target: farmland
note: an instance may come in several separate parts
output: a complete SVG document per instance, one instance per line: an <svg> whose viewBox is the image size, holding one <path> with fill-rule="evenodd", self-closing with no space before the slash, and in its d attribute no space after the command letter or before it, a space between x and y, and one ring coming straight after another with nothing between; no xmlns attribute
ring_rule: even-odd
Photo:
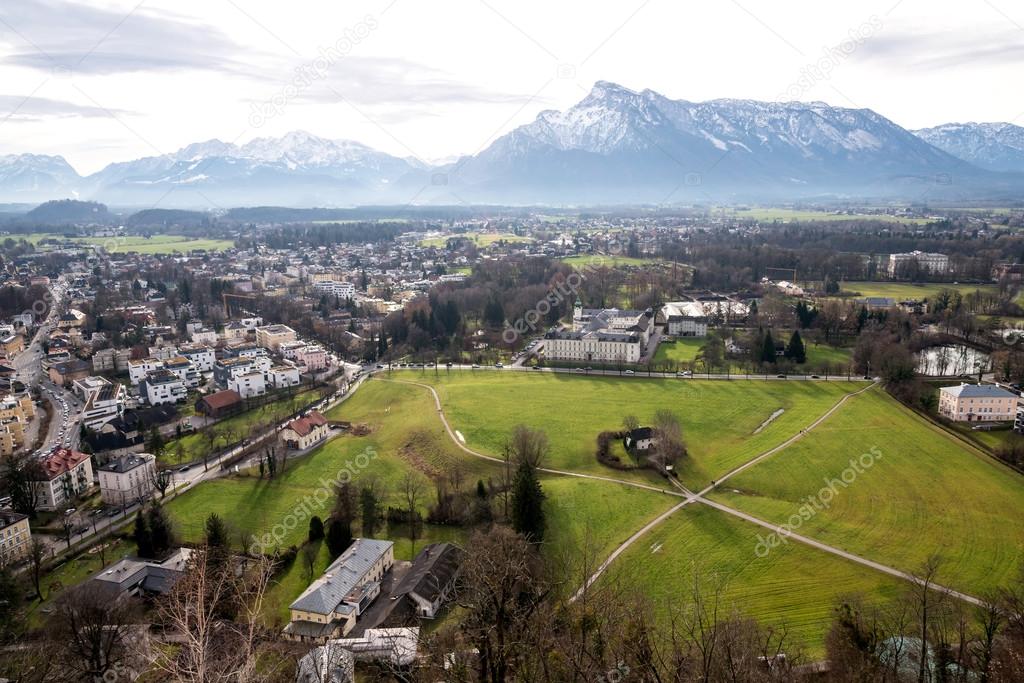
<svg viewBox="0 0 1024 683"><path fill-rule="evenodd" d="M481 248L489 246L497 242L502 241L512 243L530 242L531 238L509 233L488 233L468 232L464 234L429 238L420 241L420 246L427 247L444 247L449 239L457 237L462 237L471 240L476 246Z"/></svg>
<svg viewBox="0 0 1024 683"><path fill-rule="evenodd" d="M186 253L193 250L220 251L232 248L234 244L232 240L210 239L200 239L179 235L155 235L148 237L137 235L128 235L104 237L78 237L66 238L62 235L54 233L33 233L23 236L32 243L37 244L45 239L68 240L77 244L98 247L112 253L123 252L134 252L145 255L157 255L177 253Z"/></svg>

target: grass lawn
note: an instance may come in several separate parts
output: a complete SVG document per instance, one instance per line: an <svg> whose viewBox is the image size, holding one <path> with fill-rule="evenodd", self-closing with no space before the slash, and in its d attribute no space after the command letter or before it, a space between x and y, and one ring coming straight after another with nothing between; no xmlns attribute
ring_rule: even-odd
<svg viewBox="0 0 1024 683"><path fill-rule="evenodd" d="M392 373L396 377L435 385L453 429L460 430L470 448L497 455L514 426L521 423L546 431L550 444L549 467L610 476L613 471L597 462L594 454L598 432L620 428L625 415L635 414L643 424L651 420L658 409L669 408L679 416L690 455L680 467L681 480L694 486L702 485L790 437L829 409L841 396L863 386L852 382L769 382L753 380L714 381L576 376L556 373L523 373L458 371L434 377L432 373ZM753 432L780 407L786 411L757 434ZM618 478L651 478L650 473L615 472Z"/></svg>
<svg viewBox="0 0 1024 683"><path fill-rule="evenodd" d="M720 591L718 615L725 619L733 609L758 621L763 626L786 627L791 644L784 649L792 654L795 644L803 644L809 657L820 658L824 653L823 641L838 600L847 595L864 594L868 602L881 603L898 596L906 583L801 544L791 543L781 545L760 558L756 553L761 528L699 504L687 506L671 516L617 559L601 584L612 589L635 589L643 592L665 624L673 612L678 618L692 601L696 579L706 600L712 600L716 590Z"/></svg>
<svg viewBox="0 0 1024 683"><path fill-rule="evenodd" d="M496 242L501 241L513 243L530 242L533 238L507 233L488 233L469 232L462 234L455 234L425 239L420 241L420 246L425 247L444 247L449 239L457 237L464 237L473 241L479 247L486 247Z"/></svg>
<svg viewBox="0 0 1024 683"><path fill-rule="evenodd" d="M807 360L805 365L812 369L819 368L826 365L833 366L841 366L846 367L851 363L853 351L851 348L835 347L824 344L811 344L805 342L806 346L806 354Z"/></svg>
<svg viewBox="0 0 1024 683"><path fill-rule="evenodd" d="M634 257L591 254L587 254L563 258L562 262L574 268L599 267L608 267L613 268L627 266L637 266L652 265L658 262L653 260Z"/></svg>
<svg viewBox="0 0 1024 683"><path fill-rule="evenodd" d="M736 219L748 219L768 222L775 221L787 222L792 221L838 221L861 220L875 220L894 223L920 224L926 224L933 221L926 218L907 218L894 216L886 214L851 214L812 210L798 210L783 208L764 208L760 208L733 210L729 211Z"/></svg>
<svg viewBox="0 0 1024 683"><path fill-rule="evenodd" d="M28 605L27 614L31 627L42 626L47 617L46 612L54 605L54 600L63 590L78 585L105 566L101 561L100 553L86 551L64 562L42 577L41 586L44 599L43 603L33 601ZM106 547L105 558L108 565L120 559L125 555L134 553L135 549L131 543L114 536L105 539Z"/></svg>
<svg viewBox="0 0 1024 683"><path fill-rule="evenodd" d="M322 394L316 389L307 391L260 406L217 422L213 428L223 435L230 435L228 442L234 442L260 429L280 421L290 414L319 399ZM176 465L201 459L208 446L203 430L197 430L178 439L171 439L167 444L164 452L161 456L161 462ZM225 442L223 437L217 441L215 448L222 448Z"/></svg>
<svg viewBox="0 0 1024 683"><path fill-rule="evenodd" d="M447 473L456 467L462 468L466 486L473 486L478 478L495 475L494 468L484 461L469 458L456 449L444 431L426 391L412 391L405 385L371 381L329 414L330 419L343 419L370 426L371 433L364 437L345 435L333 439L312 453L286 465L285 471L273 480L261 479L252 471L205 482L170 502L167 507L183 537L193 541L202 539L204 521L211 512L219 513L236 534L255 534L271 548L301 543L306 538L309 516L326 517L333 502L331 481L348 468L354 481L372 476L386 488L385 505L402 505L398 485L407 472L417 473L423 488L421 508L425 511L435 493L427 475ZM373 448L375 455L369 456L366 448Z"/></svg>
<svg viewBox="0 0 1024 683"><path fill-rule="evenodd" d="M689 337L681 337L672 342L663 341L658 345L653 364L666 363L680 363L691 362L695 360L700 350L707 342L707 338Z"/></svg>
<svg viewBox="0 0 1024 683"><path fill-rule="evenodd" d="M156 235L149 237L134 235L112 237L74 237L69 240L78 244L100 246L110 252L134 252L151 255L178 253L185 253L192 250L221 251L235 247L232 240L211 239L200 239L179 235ZM56 233L35 233L23 236L35 245L45 238L54 238L62 241L66 238ZM16 239L22 236L12 236Z"/></svg>
<svg viewBox="0 0 1024 683"><path fill-rule="evenodd" d="M833 499L800 527L801 534L910 572L917 571L929 556L939 554L944 560L939 582L978 595L1019 578L1024 562L1024 517L1017 513L1024 508L1024 479L909 411L877 388L852 399L805 438L727 482L727 489L714 494L715 499L780 525L797 513L809 496L825 501L819 494L828 479L840 477L853 459L875 447L881 455L846 487L838 485Z"/></svg>
<svg viewBox="0 0 1024 683"><path fill-rule="evenodd" d="M998 286L993 284L924 283L920 284L893 282L879 282L843 281L842 290L849 293L857 292L862 297L889 297L897 300L910 299L923 299L932 297L944 289L955 290L965 295L977 291L992 293L998 291Z"/></svg>

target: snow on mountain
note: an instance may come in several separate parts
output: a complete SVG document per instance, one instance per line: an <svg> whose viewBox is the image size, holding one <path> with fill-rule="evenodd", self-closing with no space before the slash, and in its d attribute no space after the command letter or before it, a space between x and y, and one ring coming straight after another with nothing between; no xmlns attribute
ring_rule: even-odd
<svg viewBox="0 0 1024 683"><path fill-rule="evenodd" d="M0 156L0 189L5 201L13 201L36 202L71 194L81 178L62 156L54 156L30 154Z"/></svg>
<svg viewBox="0 0 1024 683"><path fill-rule="evenodd" d="M950 123L930 128L913 131L916 135L930 144L972 164L994 171L1024 172L1024 128L1008 123Z"/></svg>

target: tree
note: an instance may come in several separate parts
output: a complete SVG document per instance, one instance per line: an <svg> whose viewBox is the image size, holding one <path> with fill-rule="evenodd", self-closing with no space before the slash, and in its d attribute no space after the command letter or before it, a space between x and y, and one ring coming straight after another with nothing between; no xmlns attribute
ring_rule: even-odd
<svg viewBox="0 0 1024 683"><path fill-rule="evenodd" d="M183 575L168 594L158 601L156 621L165 629L178 635L174 648L156 648L151 666L161 674L156 678L187 683L231 683L261 679L256 670L258 659L257 647L266 636L261 619L267 587L272 574L272 560L260 556L240 568L232 563L219 564L211 561L205 549L201 548L194 551ZM227 620L222 616L224 605L231 605L233 617Z"/></svg>
<svg viewBox="0 0 1024 683"><path fill-rule="evenodd" d="M153 557L161 557L174 545L174 534L170 521L161 505L151 504L148 509L147 519L152 545Z"/></svg>
<svg viewBox="0 0 1024 683"><path fill-rule="evenodd" d="M534 543L540 543L543 539L545 528L545 516L543 508L544 494L540 483L537 478L535 468L527 459L520 460L513 487L512 512L512 527L530 541Z"/></svg>
<svg viewBox="0 0 1024 683"><path fill-rule="evenodd" d="M134 526L133 535L133 539L136 545L136 552L139 557L144 558L154 558L154 552L152 534L146 517L141 509L137 511Z"/></svg>
<svg viewBox="0 0 1024 683"><path fill-rule="evenodd" d="M785 356L791 360L796 364L802 364L806 362L806 352L799 331L795 330L792 335L785 351Z"/></svg>
<svg viewBox="0 0 1024 683"><path fill-rule="evenodd" d="M158 427L154 425L150 430L149 434L146 441L146 446L147 450L158 458L163 454L166 446L166 442Z"/></svg>
<svg viewBox="0 0 1024 683"><path fill-rule="evenodd" d="M153 485L160 493L161 499L164 499L167 491L173 479L173 470L166 468L156 470L153 476Z"/></svg>
<svg viewBox="0 0 1024 683"><path fill-rule="evenodd" d="M336 517L332 517L329 522L326 537L326 542L331 561L335 559L350 546L353 540L351 530L352 529Z"/></svg>
<svg viewBox="0 0 1024 683"><path fill-rule="evenodd" d="M17 575L9 564L0 564L0 645L10 643L20 631L21 620L19 614L22 606L23 588Z"/></svg>
<svg viewBox="0 0 1024 683"><path fill-rule="evenodd" d="M654 414L654 431L657 443L656 448L656 453L663 467L674 463L686 453L686 449L682 431L682 427L677 417L671 410L661 409Z"/></svg>
<svg viewBox="0 0 1024 683"><path fill-rule="evenodd" d="M372 486L364 486L360 492L360 504L361 510L362 532L364 537L373 537L376 531L380 512L376 492Z"/></svg>
<svg viewBox="0 0 1024 683"><path fill-rule="evenodd" d="M635 415L629 414L631 415L626 415L623 419L623 429L627 432L631 432L639 428L640 424L639 419Z"/></svg>
<svg viewBox="0 0 1024 683"><path fill-rule="evenodd" d="M311 580L314 574L315 566L319 548L319 544L311 542L304 544L300 553L307 579Z"/></svg>
<svg viewBox="0 0 1024 683"><path fill-rule="evenodd" d="M117 671L129 656L126 640L130 630L136 606L132 598L112 599L105 592L92 590L85 586L78 586L65 593L58 601L52 629L65 654L61 660L83 680L108 680L108 673Z"/></svg>
<svg viewBox="0 0 1024 683"><path fill-rule="evenodd" d="M775 345L770 329L765 334L762 341L760 362L765 363L773 364L777 361Z"/></svg>
<svg viewBox="0 0 1024 683"><path fill-rule="evenodd" d="M424 494L424 488L422 482L418 476L409 471L403 478L401 485L401 492L405 500L408 525L408 535L411 543L415 548L415 542L418 537L420 524L419 502Z"/></svg>
<svg viewBox="0 0 1024 683"><path fill-rule="evenodd" d="M211 513L206 519L205 524L205 529L206 543L207 547L212 554L218 554L225 553L229 550L230 544L228 531L224 522L220 516L215 513Z"/></svg>
<svg viewBox="0 0 1024 683"><path fill-rule="evenodd" d="M314 515L310 519L308 534L308 542L313 543L323 539L325 534L324 526L323 522L319 516Z"/></svg>
<svg viewBox="0 0 1024 683"><path fill-rule="evenodd" d="M535 430L521 424L514 427L510 445L516 462L528 462L533 470L540 467L548 452L549 446L546 434L540 430Z"/></svg>
<svg viewBox="0 0 1024 683"><path fill-rule="evenodd" d="M44 480L41 463L38 459L25 456L10 455L3 458L0 470L0 488L6 489L11 498L11 507L17 512L28 515L33 521L36 517L41 494L35 482Z"/></svg>

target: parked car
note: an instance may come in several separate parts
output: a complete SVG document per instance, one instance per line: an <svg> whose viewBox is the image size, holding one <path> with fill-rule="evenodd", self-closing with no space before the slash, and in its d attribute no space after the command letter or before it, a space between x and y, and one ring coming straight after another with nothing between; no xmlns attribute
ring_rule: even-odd
<svg viewBox="0 0 1024 683"><path fill-rule="evenodd" d="M634 375L635 373L635 371L627 369L627 370L624 371L626 375Z"/></svg>

